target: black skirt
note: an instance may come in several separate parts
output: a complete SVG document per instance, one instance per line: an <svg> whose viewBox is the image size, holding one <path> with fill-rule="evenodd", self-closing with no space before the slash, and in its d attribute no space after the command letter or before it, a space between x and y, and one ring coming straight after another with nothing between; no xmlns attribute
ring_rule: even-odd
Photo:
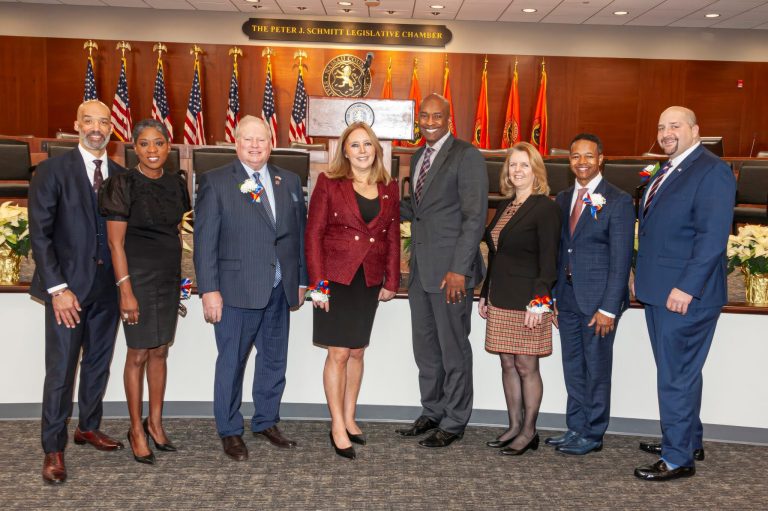
<svg viewBox="0 0 768 511"><path fill-rule="evenodd" d="M127 346L133 349L152 349L171 342L174 338L178 318L177 313L180 296L180 274L172 270L147 269L134 266L131 270L131 285L139 306L139 322L135 325L129 325L123 322Z"/></svg>
<svg viewBox="0 0 768 511"><path fill-rule="evenodd" d="M350 284L346 285L329 281L329 286L331 298L329 312L315 308L313 314L313 343L322 346L350 348L352 349L363 348L368 345L378 303L378 296L381 286L366 287L364 272L361 265Z"/></svg>

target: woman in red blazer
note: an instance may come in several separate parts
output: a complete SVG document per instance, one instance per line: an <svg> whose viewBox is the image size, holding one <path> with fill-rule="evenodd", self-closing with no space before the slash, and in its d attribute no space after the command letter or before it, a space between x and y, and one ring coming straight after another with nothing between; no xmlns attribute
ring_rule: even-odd
<svg viewBox="0 0 768 511"><path fill-rule="evenodd" d="M328 173L320 175L312 193L305 235L305 249L314 308L313 325L313 342L328 349L323 378L331 419L330 441L338 455L349 458L356 457L352 442L363 445L367 442L355 420L356 403L361 384L364 352L368 344L378 302L392 299L398 289L400 278L399 198L397 184L386 171L383 164L383 150L371 128L366 123L353 123L343 132Z"/></svg>

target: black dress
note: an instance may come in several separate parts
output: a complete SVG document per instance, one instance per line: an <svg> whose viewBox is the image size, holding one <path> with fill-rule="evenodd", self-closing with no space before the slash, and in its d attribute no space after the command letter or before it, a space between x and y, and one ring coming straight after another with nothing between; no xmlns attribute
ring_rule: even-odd
<svg viewBox="0 0 768 511"><path fill-rule="evenodd" d="M313 342L318 345L334 347L341 347L354 349L366 347L369 343L375 315L378 305L378 297L381 286L367 287L362 263L349 285L329 281L330 299L330 307L328 312L315 308L313 314ZM369 224L379 213L380 206L378 198L368 199L355 192L357 202L363 221Z"/></svg>
<svg viewBox="0 0 768 511"><path fill-rule="evenodd" d="M100 212L110 220L127 222L127 230L124 244L133 293L138 301L140 319L136 325L123 324L128 347L135 349L150 349L169 343L174 339L180 295L181 263L182 247L179 234L179 225L185 212L191 208L185 181L179 174L164 172L159 179L149 179L134 168L125 173L110 177L102 187L99 198Z"/></svg>

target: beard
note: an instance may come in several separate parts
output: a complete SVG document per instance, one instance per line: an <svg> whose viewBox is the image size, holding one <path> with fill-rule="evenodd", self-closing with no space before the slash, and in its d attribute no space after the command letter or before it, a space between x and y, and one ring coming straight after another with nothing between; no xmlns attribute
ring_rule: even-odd
<svg viewBox="0 0 768 511"><path fill-rule="evenodd" d="M81 132L79 137L82 145L88 149L93 150L99 151L103 149L108 145L109 141L109 137L104 136L101 132L94 130L85 133ZM90 139L90 137L95 135L101 137L100 141L96 142Z"/></svg>
<svg viewBox="0 0 768 511"><path fill-rule="evenodd" d="M665 154L669 155L676 154L678 150L679 146L679 140L677 139L671 139L673 142L674 140L674 145L673 145L668 148L667 149L668 146L663 142L667 141L671 141L670 140L670 139L663 139L662 142L661 146L665 153Z"/></svg>

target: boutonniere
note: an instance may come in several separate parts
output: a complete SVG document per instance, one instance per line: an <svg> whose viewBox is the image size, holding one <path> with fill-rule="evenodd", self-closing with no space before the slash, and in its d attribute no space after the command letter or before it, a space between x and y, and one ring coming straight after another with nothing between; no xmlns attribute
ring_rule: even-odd
<svg viewBox="0 0 768 511"><path fill-rule="evenodd" d="M643 170L638 173L640 175L642 183L645 183L652 179L659 170L660 168L660 164L658 161L657 163L646 166Z"/></svg>
<svg viewBox="0 0 768 511"><path fill-rule="evenodd" d="M282 179L281 176L274 176L274 184L277 186L279 186L281 182Z"/></svg>
<svg viewBox="0 0 768 511"><path fill-rule="evenodd" d="M191 291L192 283L191 279L187 278L182 278L180 284L180 300L188 300L191 296ZM187 308L180 302L177 309L178 316L185 317L187 313Z"/></svg>
<svg viewBox="0 0 768 511"><path fill-rule="evenodd" d="M547 295L541 296L536 295L533 300L532 299L526 307L526 311L537 314L541 314L545 312L551 312L553 304L552 298Z"/></svg>
<svg viewBox="0 0 768 511"><path fill-rule="evenodd" d="M590 206L590 213L593 218L597 221L597 212L601 210L606 203L606 199L600 194L592 194L586 193L582 200L586 205Z"/></svg>
<svg viewBox="0 0 768 511"><path fill-rule="evenodd" d="M262 185L258 184L252 179L248 178L240 184L239 188L241 193L245 194L253 202L261 202L261 196L264 192L264 188Z"/></svg>
<svg viewBox="0 0 768 511"><path fill-rule="evenodd" d="M316 301L324 303L329 301L330 296L330 292L328 280L319 280L316 286L308 288L305 294L305 298L309 298L314 301Z"/></svg>

